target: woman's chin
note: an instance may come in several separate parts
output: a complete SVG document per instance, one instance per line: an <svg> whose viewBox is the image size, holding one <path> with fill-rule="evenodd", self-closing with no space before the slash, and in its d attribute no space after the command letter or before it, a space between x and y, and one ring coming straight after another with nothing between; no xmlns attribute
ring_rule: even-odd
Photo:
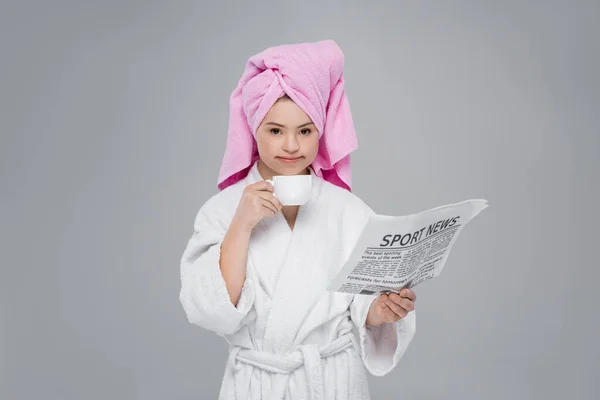
<svg viewBox="0 0 600 400"><path fill-rule="evenodd" d="M282 160L284 159L276 159L276 165L273 169L281 175L296 175L305 172L309 165L304 158L293 162Z"/></svg>
<svg viewBox="0 0 600 400"><path fill-rule="evenodd" d="M289 175L308 174L309 172L307 168L310 166L310 162L303 158L295 162L290 162L284 161L279 158L275 158L268 163L264 163L273 173L273 175Z"/></svg>

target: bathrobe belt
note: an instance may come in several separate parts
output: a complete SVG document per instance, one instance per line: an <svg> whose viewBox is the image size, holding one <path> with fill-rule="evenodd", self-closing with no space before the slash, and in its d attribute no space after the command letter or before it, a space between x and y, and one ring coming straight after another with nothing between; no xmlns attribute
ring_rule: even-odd
<svg viewBox="0 0 600 400"><path fill-rule="evenodd" d="M256 350L237 347L232 347L229 357L229 362L237 373L241 368L240 363L247 364L271 373L289 375L298 368L304 367L308 383L310 400L324 400L323 387L323 370L320 358L326 358L342 352L353 347L358 351L358 347L354 337L349 331L328 344L321 346L311 344L299 345L295 351L285 355L280 355ZM269 391L273 399L282 399L288 379L278 380L281 384ZM238 399L242 395L248 397L248 392L238 393ZM265 385L263 385L263 398L268 398L265 392ZM353 369L353 361L349 367ZM348 379L352 379L352 372ZM244 390L240 387L236 389Z"/></svg>

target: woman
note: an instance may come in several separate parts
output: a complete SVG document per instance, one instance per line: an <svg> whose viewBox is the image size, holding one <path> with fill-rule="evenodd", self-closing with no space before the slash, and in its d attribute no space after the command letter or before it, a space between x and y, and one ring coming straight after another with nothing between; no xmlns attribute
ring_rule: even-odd
<svg viewBox="0 0 600 400"><path fill-rule="evenodd" d="M250 58L244 73L232 95L228 139L218 184L220 191L202 206L195 220L194 231L181 260L181 302L190 322L223 336L230 345L230 354L220 392L220 399L370 399L365 370L377 376L388 374L398 363L415 333L414 292L405 288L399 294L359 295L326 291L328 284L344 264L368 219L374 212L351 192L350 153L356 149L356 136L344 88L343 54L334 41L327 41L272 47ZM273 194L273 187L268 181L273 175L312 174L311 200L301 206L283 206Z"/></svg>

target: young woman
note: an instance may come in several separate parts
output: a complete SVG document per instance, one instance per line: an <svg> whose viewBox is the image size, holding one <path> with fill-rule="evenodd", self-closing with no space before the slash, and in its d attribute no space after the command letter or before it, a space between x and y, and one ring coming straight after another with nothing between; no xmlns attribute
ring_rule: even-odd
<svg viewBox="0 0 600 400"><path fill-rule="evenodd" d="M414 291L404 288L399 294L357 295L327 291L328 284L344 264L368 219L374 212L351 191L350 154L357 146L350 108L344 91L343 54L334 41L326 41L272 47L250 58L245 71L231 97L228 139L218 184L220 191L201 207L195 220L193 233L182 256L180 301L190 322L223 336L231 346L219 399L370 399L365 370L380 377L395 368L415 333ZM273 194L273 187L267 180L276 175L312 174L311 200L301 206L283 206Z"/></svg>

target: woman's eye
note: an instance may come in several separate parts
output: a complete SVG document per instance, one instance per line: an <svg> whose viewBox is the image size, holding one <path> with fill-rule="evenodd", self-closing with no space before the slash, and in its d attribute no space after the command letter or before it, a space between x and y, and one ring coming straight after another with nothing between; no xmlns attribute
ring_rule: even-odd
<svg viewBox="0 0 600 400"><path fill-rule="evenodd" d="M280 131L279 129L275 128L274 128L270 130L272 131L271 132L274 134L278 134Z"/></svg>
<svg viewBox="0 0 600 400"><path fill-rule="evenodd" d="M300 132L304 135L308 135L311 131L310 129L305 129Z"/></svg>

